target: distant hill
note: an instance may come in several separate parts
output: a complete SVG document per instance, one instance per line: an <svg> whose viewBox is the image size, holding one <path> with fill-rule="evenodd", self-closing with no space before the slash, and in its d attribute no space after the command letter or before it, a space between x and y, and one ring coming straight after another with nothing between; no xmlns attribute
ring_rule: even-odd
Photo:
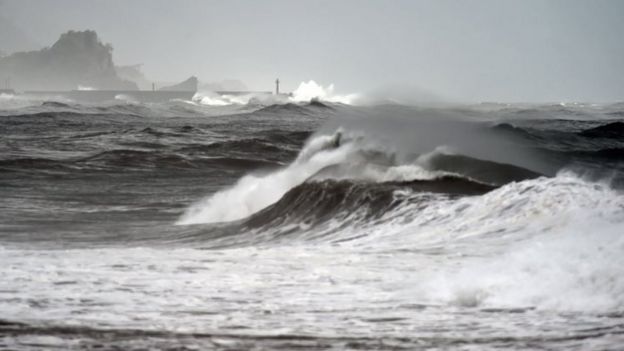
<svg viewBox="0 0 624 351"><path fill-rule="evenodd" d="M186 80L178 84L163 87L158 90L167 91L197 91L198 84L198 80L195 76L191 76Z"/></svg>
<svg viewBox="0 0 624 351"><path fill-rule="evenodd" d="M57 42L51 47L36 51L19 52L0 58L0 81L10 78L13 88L17 90L72 90L80 87L105 90L138 90L137 84L118 77L112 57L112 47L108 44L103 44L95 31L87 30L85 31L70 31L62 34Z"/></svg>

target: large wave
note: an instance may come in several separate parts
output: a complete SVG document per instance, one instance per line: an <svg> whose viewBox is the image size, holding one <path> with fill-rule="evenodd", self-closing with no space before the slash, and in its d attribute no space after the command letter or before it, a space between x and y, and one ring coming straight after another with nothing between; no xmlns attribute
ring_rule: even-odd
<svg viewBox="0 0 624 351"><path fill-rule="evenodd" d="M418 268L417 281L403 280L403 293L412 293L415 300L432 305L454 305L487 309L582 311L610 313L624 309L624 281L621 276L624 218L624 197L606 181L591 181L565 169L549 178L515 166L448 154L444 149L434 150L408 164L396 164L396 155L386 148L368 141L365 137L340 130L334 134L313 136L291 165L273 172L245 176L236 184L192 206L180 220L179 224L206 223L234 221L239 233L220 241L219 245L301 240L338 244L347 249L356 249L360 252L393 252L398 248L423 255L424 266ZM471 170L481 167L503 175L510 172L515 176L500 183L472 178L461 167ZM431 159L448 157L452 164L460 157L460 166L452 172L438 168ZM431 256L442 255L440 264L432 266Z"/></svg>
<svg viewBox="0 0 624 351"><path fill-rule="evenodd" d="M208 198L192 206L180 219L179 224L211 223L238 220L246 217L258 211L275 202L291 188L301 183L324 168L345 161L352 150L347 144L340 148L328 149L334 141L333 136L324 136L311 140L293 163L287 167L267 174L250 174L239 180L235 186L219 192Z"/></svg>
<svg viewBox="0 0 624 351"><path fill-rule="evenodd" d="M326 180L338 180L359 181L369 183L401 183L417 181L432 181L447 177L462 178L469 182L492 186L496 186L512 181L538 177L538 173L515 166L480 160L471 157L451 154L443 148L438 148L409 160L402 160L394 149L386 147L358 133L348 133L340 129L333 134L323 134L312 137L301 151L296 159L288 166L273 172L247 175L230 188L221 191L191 206L177 223L182 224L212 223L233 221L246 218L276 202L292 189L306 182L316 182ZM450 193L455 192L440 185L434 192Z"/></svg>

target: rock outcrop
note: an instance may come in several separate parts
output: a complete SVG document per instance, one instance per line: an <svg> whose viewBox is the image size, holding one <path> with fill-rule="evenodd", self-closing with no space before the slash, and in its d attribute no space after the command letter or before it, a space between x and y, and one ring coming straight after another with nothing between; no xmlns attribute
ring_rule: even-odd
<svg viewBox="0 0 624 351"><path fill-rule="evenodd" d="M142 64L134 64L136 65L117 66L115 67L117 75L122 79L136 83L140 89L145 90L152 90L152 81L148 80L147 78L141 70Z"/></svg>
<svg viewBox="0 0 624 351"><path fill-rule="evenodd" d="M0 59L0 79L10 78L14 89L19 90L72 90L81 87L102 90L134 90L138 89L137 85L133 82L121 79L117 74L112 57L112 47L108 44L103 44L99 39L95 31L88 30L86 31L70 31L61 35L60 39L51 47L36 51L14 53Z"/></svg>

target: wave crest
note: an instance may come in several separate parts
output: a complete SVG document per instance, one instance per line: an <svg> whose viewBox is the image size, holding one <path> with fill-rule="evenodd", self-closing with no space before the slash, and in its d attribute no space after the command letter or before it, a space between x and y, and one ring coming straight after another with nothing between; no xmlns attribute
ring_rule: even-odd
<svg viewBox="0 0 624 351"><path fill-rule="evenodd" d="M262 174L250 174L242 178L233 186L217 193L191 206L179 220L177 224L191 224L225 222L241 220L277 202L292 189L305 182L328 180L342 180L361 181L369 183L402 182L432 180L450 176L461 177L473 183L489 184L494 186L513 181L537 177L539 174L514 166L495 163L457 155L449 155L436 151L411 163L400 163L393 151L370 141L362 135L350 135L340 130L333 134L318 135L310 139L294 161L290 165L273 172ZM433 191L424 188L420 191Z"/></svg>

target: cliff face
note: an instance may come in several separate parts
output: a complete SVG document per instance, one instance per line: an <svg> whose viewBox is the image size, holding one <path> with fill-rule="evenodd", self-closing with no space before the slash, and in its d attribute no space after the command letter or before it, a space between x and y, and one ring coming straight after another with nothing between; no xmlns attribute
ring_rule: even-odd
<svg viewBox="0 0 624 351"><path fill-rule="evenodd" d="M0 59L0 79L10 78L14 89L21 90L69 90L87 87L95 89L126 90L134 90L138 89L135 83L123 80L117 75L112 58L112 46L104 44L99 40L96 31L70 31L61 35L60 39L51 47L37 51L23 52L18 52Z"/></svg>

